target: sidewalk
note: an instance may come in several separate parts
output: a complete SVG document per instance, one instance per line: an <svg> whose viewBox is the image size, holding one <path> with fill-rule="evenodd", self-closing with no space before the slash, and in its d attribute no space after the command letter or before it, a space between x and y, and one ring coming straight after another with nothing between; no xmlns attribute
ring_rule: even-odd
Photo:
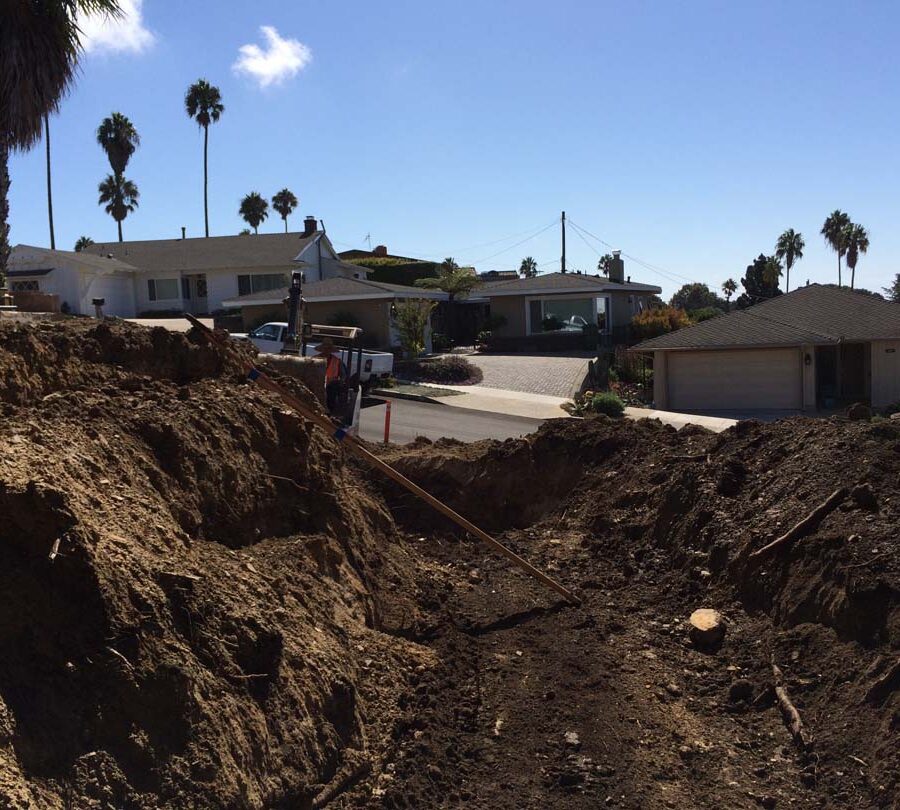
<svg viewBox="0 0 900 810"><path fill-rule="evenodd" d="M689 424L700 426L714 432L721 432L737 424L738 420L728 418L698 415L631 407L626 407L625 414L628 418L638 420L643 418L658 419L664 423L679 429Z"/></svg>
<svg viewBox="0 0 900 810"><path fill-rule="evenodd" d="M566 398L479 386L456 386L422 383L423 386L453 390L456 395L442 397L439 402L446 406L539 419L566 418L570 415L561 408L562 404L571 401Z"/></svg>

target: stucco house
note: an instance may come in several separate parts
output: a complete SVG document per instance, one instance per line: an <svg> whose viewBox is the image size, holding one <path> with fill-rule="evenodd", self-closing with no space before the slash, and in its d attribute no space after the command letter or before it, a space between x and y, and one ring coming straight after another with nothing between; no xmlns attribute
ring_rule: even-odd
<svg viewBox="0 0 900 810"><path fill-rule="evenodd" d="M634 282L624 276L624 263L616 253L609 277L576 273L552 273L531 277L487 282L480 287L470 300L488 300L492 319L502 319L502 324L492 330L497 345L527 345L540 348L541 344L556 345L567 336L580 337L586 327L595 326L601 335L624 334L634 315L649 306L651 297L662 292L658 286Z"/></svg>
<svg viewBox="0 0 900 810"><path fill-rule="evenodd" d="M10 260L10 277L13 288L57 294L73 314L93 314L92 298L105 298L104 314L128 318L156 312L186 312L209 315L222 309L224 299L287 287L291 270L302 268L309 282L335 278L365 279L370 270L341 261L326 233L317 229L316 218L306 217L303 232L118 242L90 245L81 254L22 245L14 247Z"/></svg>
<svg viewBox="0 0 900 810"><path fill-rule="evenodd" d="M655 407L678 411L790 411L828 409L859 400L878 408L900 401L900 305L860 292L813 284L755 305L637 344L631 351L653 353Z"/></svg>

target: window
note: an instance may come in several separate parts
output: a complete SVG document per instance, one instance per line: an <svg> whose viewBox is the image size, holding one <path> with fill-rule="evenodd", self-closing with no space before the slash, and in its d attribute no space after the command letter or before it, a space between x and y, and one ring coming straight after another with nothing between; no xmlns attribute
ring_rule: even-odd
<svg viewBox="0 0 900 810"><path fill-rule="evenodd" d="M179 279L148 279L148 297L150 301L165 300L174 300L180 298L179 285Z"/></svg>
<svg viewBox="0 0 900 810"><path fill-rule="evenodd" d="M548 298L529 301L529 334L536 334L550 332L581 332L584 328L592 325L604 329L606 325L606 310L605 299L585 298Z"/></svg>
<svg viewBox="0 0 900 810"><path fill-rule="evenodd" d="M240 275L237 277L238 283L238 295L244 295L258 292L281 289L288 286L288 279L287 274L281 273L273 274Z"/></svg>
<svg viewBox="0 0 900 810"><path fill-rule="evenodd" d="M10 281L10 288L12 292L40 292L40 284L38 280L22 280L20 281Z"/></svg>
<svg viewBox="0 0 900 810"><path fill-rule="evenodd" d="M276 341L280 339L281 327L272 324L268 324L258 328L251 333L251 337L259 339Z"/></svg>

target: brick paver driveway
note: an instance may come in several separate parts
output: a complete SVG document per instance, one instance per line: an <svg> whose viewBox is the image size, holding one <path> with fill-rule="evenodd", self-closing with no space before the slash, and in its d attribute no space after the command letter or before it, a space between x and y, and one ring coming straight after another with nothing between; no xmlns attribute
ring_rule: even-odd
<svg viewBox="0 0 900 810"><path fill-rule="evenodd" d="M570 398L579 388L587 373L588 361L594 354L586 352L579 356L552 354L529 355L523 354L473 354L466 358L481 369L484 377L481 384L488 387Z"/></svg>

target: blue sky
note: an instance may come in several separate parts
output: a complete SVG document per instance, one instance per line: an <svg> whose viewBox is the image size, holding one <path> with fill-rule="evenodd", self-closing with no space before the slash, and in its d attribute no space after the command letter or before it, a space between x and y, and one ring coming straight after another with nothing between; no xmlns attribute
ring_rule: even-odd
<svg viewBox="0 0 900 810"><path fill-rule="evenodd" d="M397 253L475 263L480 270L516 268L524 255L535 256L544 272L559 269L559 231L555 226L517 246L566 211L575 224L664 273L625 261L632 279L662 285L666 298L687 279L719 286L729 275L737 280L758 253L772 251L777 234L791 226L806 236L807 254L792 273L792 283L836 280L836 259L817 234L827 213L840 207L870 230L871 250L858 263L858 285L880 290L899 271L900 85L900 6L891 3L517 2L328 2L130 0L127 29L110 34L94 27L78 84L51 121L57 246L69 250L81 233L100 241L116 239L115 222L96 205L96 187L109 168L93 134L102 117L119 110L131 118L143 139L126 172L141 188L141 207L123 223L126 240L202 234L202 135L184 113L183 91L200 76L220 86L227 111L210 132L210 221L212 234L235 234L245 225L236 214L241 196L254 189L268 197L286 185L302 200L292 225L308 213L322 219L338 247L363 247L365 234ZM43 146L12 157L11 243L48 244ZM569 230L568 267L592 271L604 246ZM260 48L247 71L236 70L242 45ZM261 29L264 25L278 32L274 51ZM262 232L283 227L273 211Z"/></svg>

